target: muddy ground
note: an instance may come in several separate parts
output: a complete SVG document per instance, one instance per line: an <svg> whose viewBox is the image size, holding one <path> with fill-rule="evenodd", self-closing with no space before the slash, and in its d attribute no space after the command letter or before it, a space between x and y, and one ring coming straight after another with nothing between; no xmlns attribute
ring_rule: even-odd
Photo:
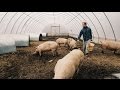
<svg viewBox="0 0 120 90"><path fill-rule="evenodd" d="M68 54L70 50L69 50L65 47L59 47L58 52L58 56L54 57L53 57L51 52L44 53L42 57L41 57L38 55L32 55L32 54L34 51L36 46L44 42L45 41L40 41L38 42L30 42L30 46L28 47L17 47L17 52L0 55L0 79L52 79L54 75L54 69L56 62L67 54ZM111 74L116 73L120 73L120 51L117 52L117 54L113 54L113 52L108 50L105 50L105 54L101 53L101 49L99 45L96 45L93 52L92 51L89 57L85 57L85 59L81 61L79 73L76 75L75 75L73 79L115 79L115 77L111 76ZM80 46L82 49L82 44L83 43L79 42ZM51 60L53 60L53 62L48 62Z"/></svg>

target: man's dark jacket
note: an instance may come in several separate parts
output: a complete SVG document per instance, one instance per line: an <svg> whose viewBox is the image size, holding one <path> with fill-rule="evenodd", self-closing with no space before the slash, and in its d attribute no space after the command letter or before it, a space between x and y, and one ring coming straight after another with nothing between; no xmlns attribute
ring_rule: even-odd
<svg viewBox="0 0 120 90"><path fill-rule="evenodd" d="M92 41L92 32L90 28L86 26L87 27L83 27L83 28L80 32L78 38L79 40L83 34L83 37L84 41L88 41L90 38Z"/></svg>

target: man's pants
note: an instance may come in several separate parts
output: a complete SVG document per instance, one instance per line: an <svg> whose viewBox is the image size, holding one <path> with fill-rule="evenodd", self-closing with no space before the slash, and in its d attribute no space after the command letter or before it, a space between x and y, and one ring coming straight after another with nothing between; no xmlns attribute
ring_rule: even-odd
<svg viewBox="0 0 120 90"><path fill-rule="evenodd" d="M85 54L89 53L88 48L88 46L91 40L85 41L83 39L83 50L84 54Z"/></svg>

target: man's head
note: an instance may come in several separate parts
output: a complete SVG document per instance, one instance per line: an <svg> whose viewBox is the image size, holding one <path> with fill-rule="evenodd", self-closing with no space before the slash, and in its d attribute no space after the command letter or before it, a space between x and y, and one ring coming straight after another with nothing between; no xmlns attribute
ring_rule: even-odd
<svg viewBox="0 0 120 90"><path fill-rule="evenodd" d="M82 22L82 26L85 27L87 26L87 22Z"/></svg>

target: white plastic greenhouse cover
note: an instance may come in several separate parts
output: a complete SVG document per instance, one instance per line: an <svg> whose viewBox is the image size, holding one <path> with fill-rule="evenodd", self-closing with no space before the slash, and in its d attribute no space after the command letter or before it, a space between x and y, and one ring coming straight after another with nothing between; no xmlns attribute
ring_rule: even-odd
<svg viewBox="0 0 120 90"><path fill-rule="evenodd" d="M11 52L15 52L16 51L15 40L12 38L7 38L4 36L0 36L0 54L8 53Z"/></svg>
<svg viewBox="0 0 120 90"><path fill-rule="evenodd" d="M89 27L92 29L93 35L94 38L92 39L96 42L99 42L100 39L108 39L118 41L120 41L120 20L120 12L0 12L0 34L21 34L32 33L38 35L36 34L42 33L46 33L54 35L54 34L58 35L62 34L66 35L69 34L70 36L77 37L79 33L82 28L81 22L84 21L86 21L87 22Z"/></svg>

